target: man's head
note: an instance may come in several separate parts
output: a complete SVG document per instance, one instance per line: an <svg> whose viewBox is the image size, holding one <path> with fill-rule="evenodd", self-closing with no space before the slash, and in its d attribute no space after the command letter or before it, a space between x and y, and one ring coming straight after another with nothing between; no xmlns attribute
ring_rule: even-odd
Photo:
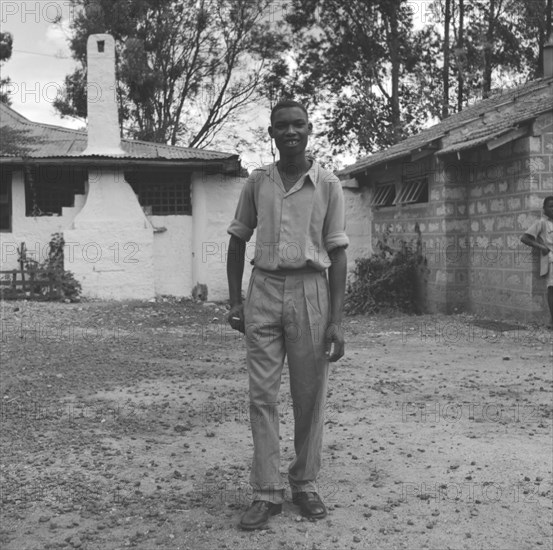
<svg viewBox="0 0 553 550"><path fill-rule="evenodd" d="M543 204L543 211L545 215L551 219L553 219L553 196L549 196L544 199Z"/></svg>
<svg viewBox="0 0 553 550"><path fill-rule="evenodd" d="M308 120L308 114L307 110L304 105L296 101L288 99L279 101L275 104L271 111L270 117L271 125L273 124L275 114L281 109L295 107L301 109L304 113Z"/></svg>
<svg viewBox="0 0 553 550"><path fill-rule="evenodd" d="M275 140L275 145L283 156L294 156L304 152L308 141L308 137L312 130L312 126L308 118L307 110L301 103L290 100L284 100L277 103L273 108L271 112L271 125L268 130L271 137Z"/></svg>

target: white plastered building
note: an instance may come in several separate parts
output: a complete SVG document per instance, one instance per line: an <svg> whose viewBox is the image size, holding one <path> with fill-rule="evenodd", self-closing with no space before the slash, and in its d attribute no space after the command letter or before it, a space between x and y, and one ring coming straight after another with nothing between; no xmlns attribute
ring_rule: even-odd
<svg viewBox="0 0 553 550"><path fill-rule="evenodd" d="M115 63L113 38L109 35L91 35L88 40L88 83L94 83L95 95L89 94L87 131L78 131L30 121L6 105L0 102L0 130L3 134L0 151L0 270L18 269L18 247L24 242L29 254L42 261L48 252L48 243L53 233L62 233L65 241L65 269L72 272L81 283L84 297L103 299L150 299L158 295L190 296L196 284L207 285L208 300L225 300L228 296L226 274L227 227L231 220L244 181L238 156L222 152L121 139L115 96Z"/></svg>

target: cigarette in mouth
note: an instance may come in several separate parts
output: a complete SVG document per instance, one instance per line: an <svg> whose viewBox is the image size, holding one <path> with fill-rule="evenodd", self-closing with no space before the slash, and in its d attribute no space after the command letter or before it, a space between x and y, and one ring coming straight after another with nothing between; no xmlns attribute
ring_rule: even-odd
<svg viewBox="0 0 553 550"><path fill-rule="evenodd" d="M240 317L236 317L234 316L230 319L235 320L240 320Z"/></svg>

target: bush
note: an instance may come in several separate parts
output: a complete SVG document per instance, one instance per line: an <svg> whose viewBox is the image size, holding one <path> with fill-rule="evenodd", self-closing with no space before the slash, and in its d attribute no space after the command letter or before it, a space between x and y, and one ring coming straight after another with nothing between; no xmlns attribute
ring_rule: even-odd
<svg viewBox="0 0 553 550"><path fill-rule="evenodd" d="M81 290L81 284L77 281L72 273L64 270L64 248L65 242L61 233L54 233L49 243L49 252L48 257L42 263L26 257L25 249L20 250L21 259L27 275L32 277L33 281L36 283L34 291L45 299L79 301ZM46 286L38 283L49 283Z"/></svg>
<svg viewBox="0 0 553 550"><path fill-rule="evenodd" d="M400 242L401 247L398 251L390 248L387 243L387 234L377 242L377 252L367 258L359 258L355 260L355 268L346 290L345 311L350 314L369 313L394 310L409 313L421 313L423 305L420 293L420 286L424 281L426 262L421 253L422 247L422 241L420 231L417 224L416 229L418 235L415 243Z"/></svg>

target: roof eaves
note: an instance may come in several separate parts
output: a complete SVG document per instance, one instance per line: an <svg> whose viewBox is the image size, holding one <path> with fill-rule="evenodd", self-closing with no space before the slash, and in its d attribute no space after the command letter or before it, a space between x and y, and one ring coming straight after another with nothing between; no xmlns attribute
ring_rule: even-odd
<svg viewBox="0 0 553 550"><path fill-rule="evenodd" d="M515 119L512 125L503 128L495 132L481 135L472 138L469 136L465 140L452 143L436 152L436 155L440 156L469 149L485 143L489 143L512 132L513 139L517 139L523 136L529 130L524 126L536 119L539 115L552 110L550 106L539 110L529 116L519 119ZM516 132L519 130L524 130L524 133Z"/></svg>
<svg viewBox="0 0 553 550"><path fill-rule="evenodd" d="M436 156L441 156L453 153L457 153L477 146L482 145L493 139L498 137L508 132L514 128L510 127L493 134L480 136L473 139L466 139L468 140L453 143L443 148L436 152Z"/></svg>
<svg viewBox="0 0 553 550"><path fill-rule="evenodd" d="M414 136L408 138L392 147L399 147L398 151L390 154L386 154L391 148L383 150L368 156L335 173L341 179L361 174L370 168L409 155L410 151L404 150L411 145L407 142L413 140L422 139L418 147L423 147L429 143L465 126L470 123L481 120L485 113L516 102L528 94L537 92L553 85L553 78L549 77L540 81L534 81L510 90L499 92L452 116L465 115L474 112L473 116L466 119L462 118L456 122L454 118L446 119L433 126L423 130ZM544 106L523 119L512 121L519 124L536 118L539 114L551 110L550 105ZM506 100L500 103L494 104L502 96L509 96ZM438 137L432 135L438 128L443 133ZM447 145L447 151L452 151L456 144ZM424 140L424 133L429 133L428 140ZM436 155L444 154L441 150L437 150Z"/></svg>
<svg viewBox="0 0 553 550"><path fill-rule="evenodd" d="M155 158L133 157L115 157L91 155L86 156L80 155L69 156L65 155L61 156L57 155L36 157L15 155L16 154L5 154L0 157L0 164L18 165L29 164L58 164L71 165L93 164L107 166L139 166L176 167L196 169L209 166L213 168L220 167L225 171L229 169L238 168L240 162L238 158L225 158L211 159L199 158L175 159Z"/></svg>
<svg viewBox="0 0 553 550"><path fill-rule="evenodd" d="M432 143L437 142L445 136L446 132L436 135L429 135L426 139L420 140L422 132L389 148L369 156L348 167L336 172L336 174L339 178L348 177L352 177L363 173L370 168L405 157L411 157L421 151L429 147ZM415 146L407 141L417 141L416 137L421 141ZM385 154L396 146L397 151L387 154ZM398 147L403 144L405 147Z"/></svg>
<svg viewBox="0 0 553 550"><path fill-rule="evenodd" d="M166 149L187 152L195 152L200 151L207 155L211 154L216 155L228 155L229 157L234 156L238 157L238 155L221 151L214 150L210 149L200 149L192 147L188 147L177 145L171 145L163 143L150 142L142 140L128 139L125 138L120 141L123 143L127 143L130 145L136 146L138 145L153 148L155 148L159 155L159 150L164 150Z"/></svg>

